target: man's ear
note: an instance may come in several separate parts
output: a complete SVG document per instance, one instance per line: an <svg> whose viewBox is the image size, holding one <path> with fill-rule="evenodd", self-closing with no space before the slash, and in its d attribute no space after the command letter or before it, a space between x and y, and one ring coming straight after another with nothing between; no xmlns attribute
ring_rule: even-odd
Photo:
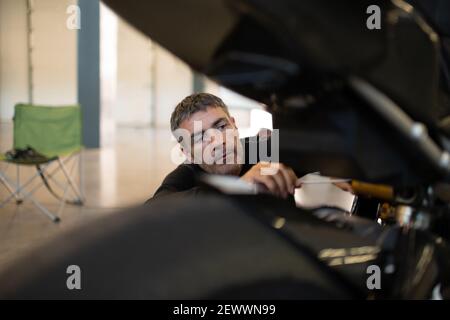
<svg viewBox="0 0 450 320"><path fill-rule="evenodd" d="M237 129L236 122L235 123L235 118L234 117L230 117L230 120L234 127Z"/></svg>

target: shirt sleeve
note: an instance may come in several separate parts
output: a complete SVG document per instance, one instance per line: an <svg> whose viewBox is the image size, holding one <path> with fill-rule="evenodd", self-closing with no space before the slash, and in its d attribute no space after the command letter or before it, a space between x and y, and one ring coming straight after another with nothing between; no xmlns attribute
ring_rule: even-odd
<svg viewBox="0 0 450 320"><path fill-rule="evenodd" d="M187 164L181 164L174 170L166 176L161 185L156 191L151 199L147 200L147 204L150 200L175 193L183 192L196 188L196 171L193 165Z"/></svg>

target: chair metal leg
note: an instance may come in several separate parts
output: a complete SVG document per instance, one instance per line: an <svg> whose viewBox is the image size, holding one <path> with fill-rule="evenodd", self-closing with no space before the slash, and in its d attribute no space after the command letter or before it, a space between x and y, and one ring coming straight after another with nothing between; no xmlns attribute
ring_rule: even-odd
<svg viewBox="0 0 450 320"><path fill-rule="evenodd" d="M59 167L55 167L51 172L46 175L47 180L48 179L52 178L54 174L58 172ZM35 186L30 192L31 194L38 190L40 188L44 186L44 184L42 184ZM48 168L49 165L45 166L47 167L41 168L44 173ZM37 173L37 177L39 174L40 173Z"/></svg>
<svg viewBox="0 0 450 320"><path fill-rule="evenodd" d="M56 223L60 221L59 217L55 215L43 206L36 200L31 196L33 195L29 193L22 189L21 193L23 196L23 200L27 198L29 198L32 203L39 209L49 218L54 222ZM5 177L1 175L0 176L2 182L7 184L11 184L6 177ZM10 197L0 205L0 207L7 203L11 197ZM14 195L16 195L16 192L13 192Z"/></svg>
<svg viewBox="0 0 450 320"><path fill-rule="evenodd" d="M64 162L68 163L67 158L63 163L62 161L61 167L59 167L63 173L66 179L68 187L69 186L70 186L72 191L76 198L76 199L72 204L78 205L82 205L83 203L83 195L81 191L77 190L78 189L73 187L77 184L73 181L72 174L76 165L78 164L75 158L74 161L73 160L68 173L66 166L65 167ZM50 180L64 192L65 192L66 186L64 185L56 179L51 176L53 175L47 174L49 175L45 175L48 180L50 181Z"/></svg>
<svg viewBox="0 0 450 320"><path fill-rule="evenodd" d="M32 177L24 184L20 187L18 191L25 189L25 187L29 185L35 178L39 176L39 173L37 173ZM49 172L46 176L48 179L52 178L53 175L58 172L59 166L53 168L53 170ZM30 190L29 193L31 195L39 189L45 185L43 184L39 184ZM42 168L43 173L44 171L49 169L47 168L51 165L49 164ZM2 204L7 202L11 199L11 195L9 198L4 201L5 202L0 203L0 207L2 207ZM64 162L67 162L70 158L64 160Z"/></svg>
<svg viewBox="0 0 450 320"><path fill-rule="evenodd" d="M83 198L83 203L85 198L84 189L84 166L83 157L83 153L84 152L80 151L78 157L78 161L79 179L79 188L81 195L82 200Z"/></svg>
<svg viewBox="0 0 450 320"><path fill-rule="evenodd" d="M35 205L37 207L50 219L52 220L52 222L56 223L60 222L61 219L57 216L55 215L46 208L43 206L31 196L29 196L30 201L32 201Z"/></svg>
<svg viewBox="0 0 450 320"><path fill-rule="evenodd" d="M37 177L39 176L39 174L35 174L35 175L28 179L26 183L20 186L15 186L15 191L5 200L0 203L0 208L3 206L13 198L16 198L17 200L18 195L20 195L25 188L26 187ZM3 177L7 183L8 181L9 185L15 185L11 181L10 182L6 176L3 176ZM22 202L24 198L22 196Z"/></svg>
<svg viewBox="0 0 450 320"><path fill-rule="evenodd" d="M20 185L20 166L16 164L16 185L19 189ZM16 204L20 204L23 203L23 199L20 197L20 193L19 191L16 197Z"/></svg>
<svg viewBox="0 0 450 320"><path fill-rule="evenodd" d="M16 198L16 202L22 201L21 200L16 193L12 186L11 186L3 175L4 174L0 173L0 181L10 193L12 195ZM3 203L3 201L0 205L0 208ZM5 203L7 202L6 200Z"/></svg>
<svg viewBox="0 0 450 320"><path fill-rule="evenodd" d="M81 194L77 187L76 182L75 184L72 178L68 173L62 161L61 161L59 157L58 160L57 160L60 166L63 173L74 191L76 195L79 199L81 205L83 203L83 199Z"/></svg>
<svg viewBox="0 0 450 320"><path fill-rule="evenodd" d="M64 191L63 196L61 200L61 204L59 209L58 212L58 216L60 216L64 207L66 203L67 192L70 186L69 182L68 184L67 182L64 188ZM73 164L70 170L70 175L72 174L74 167L74 165Z"/></svg>
<svg viewBox="0 0 450 320"><path fill-rule="evenodd" d="M65 205L70 185L68 181L66 181L65 185L64 185L56 179L49 175L45 175L49 182L50 180L62 190L63 190L63 196L60 200L60 205L56 216L60 216ZM72 175L75 166L75 162L71 167L70 170L69 175ZM44 170L43 170L42 174L45 174ZM75 194L75 191L72 192ZM73 204L77 204L79 203L75 203Z"/></svg>
<svg viewBox="0 0 450 320"><path fill-rule="evenodd" d="M19 165L17 165L16 178L17 185L14 187L14 182L10 181L7 176L0 173L0 181L8 190L12 194L0 204L0 208L14 197L17 203L22 203L25 199L29 198L32 203L43 213L55 223L60 221L59 215L60 215L65 204L69 187L71 188L76 197L78 197L79 204L83 204L83 195L81 191L82 189L82 163L81 154L80 152L78 162L78 168L80 176L80 188L78 188L76 182L72 179L71 175L77 162L73 162L69 173L64 164L69 162L73 157L72 155L63 161L58 157L57 161L59 165L46 175L46 179L52 179L64 192L58 211L56 215L42 205L31 195L44 185L44 184L37 185L28 192L25 188L33 182L35 178L39 176L39 173L37 173L26 181L24 184L20 185L20 173ZM68 183L63 186L55 179L51 177L59 170L60 168ZM42 173L49 169L50 164L46 164L42 169Z"/></svg>

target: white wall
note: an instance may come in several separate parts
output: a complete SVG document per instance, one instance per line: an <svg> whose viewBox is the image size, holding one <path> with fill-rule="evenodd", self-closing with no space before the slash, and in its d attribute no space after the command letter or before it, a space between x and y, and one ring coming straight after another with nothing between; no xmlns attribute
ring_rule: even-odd
<svg viewBox="0 0 450 320"><path fill-rule="evenodd" d="M117 76L117 99L115 105L115 117L117 125L136 126L147 126L151 124L152 94L152 79L151 75L153 58L152 45L152 41L147 37L136 30L123 20L119 18L118 23L118 29Z"/></svg>
<svg viewBox="0 0 450 320"><path fill-rule="evenodd" d="M170 115L175 107L183 98L192 93L192 86L193 76L189 67L179 59L174 57L171 53L161 47L157 46L155 50L155 76L156 82L154 86L155 90L154 104L154 125L157 127L162 127L166 128L170 127Z"/></svg>
<svg viewBox="0 0 450 320"><path fill-rule="evenodd" d="M28 80L27 47L26 0L0 0L0 120L8 120L12 119L13 113L13 106L19 102L27 102L28 98Z"/></svg>
<svg viewBox="0 0 450 320"><path fill-rule="evenodd" d="M115 142L115 124L114 111L117 98L117 55L118 41L117 37L118 25L118 19L116 14L104 4L100 2L100 147L111 147Z"/></svg>
<svg viewBox="0 0 450 320"><path fill-rule="evenodd" d="M171 113L178 102L192 92L193 75L189 67L183 62L117 17L117 27L104 29L107 34L115 33L117 38L116 51L103 51L102 59L116 59L116 80L113 86L108 85L108 92L115 91L108 99L102 98L102 126L110 128L116 125L139 126L148 126L152 123L157 127L168 128ZM77 0L34 0L34 10L31 16L33 31L32 35L33 43L32 59L33 71L33 88L34 104L72 104L77 102L77 31L67 29L66 22L68 15L65 11L69 5L76 4ZM28 70L27 57L26 0L0 0L0 119L12 119L14 103L28 101ZM250 126L250 112L252 108L261 108L258 104L233 93L219 86L208 79L205 84L205 91L220 96L230 108L231 114L235 116L240 127L244 129ZM102 65L102 80L105 76L105 64L103 60ZM112 12L106 8L102 4L102 12ZM105 80L101 88L105 90Z"/></svg>
<svg viewBox="0 0 450 320"><path fill-rule="evenodd" d="M171 113L178 102L186 96L192 93L192 72L188 66L172 54L119 18L118 27L117 78L117 93L114 112L116 125L137 127L154 125L155 127L168 128Z"/></svg>
<svg viewBox="0 0 450 320"><path fill-rule="evenodd" d="M73 104L77 102L77 30L71 30L66 27L66 21L69 15L66 12L68 6L78 3L76 0L34 0L34 6L32 15L33 41L32 59L33 71L33 89L34 103L39 104L54 105Z"/></svg>
<svg viewBox="0 0 450 320"><path fill-rule="evenodd" d="M34 0L31 17L32 35L32 49L31 58L33 70L32 75L33 96L35 104L72 104L77 102L77 65L76 61L77 31L67 29L66 24L67 15L66 10L69 5L76 4L77 0ZM28 102L27 22L27 0L0 0L0 120L10 120L13 115L13 106L19 102Z"/></svg>

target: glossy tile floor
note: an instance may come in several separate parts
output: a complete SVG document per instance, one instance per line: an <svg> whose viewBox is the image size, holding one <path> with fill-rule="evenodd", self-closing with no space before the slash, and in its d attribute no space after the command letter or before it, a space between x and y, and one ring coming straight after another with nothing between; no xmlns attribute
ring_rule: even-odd
<svg viewBox="0 0 450 320"><path fill-rule="evenodd" d="M129 206L138 205L142 203L151 196L167 173L177 166L171 159L172 149L176 142L171 139L170 130L162 129L138 128L117 128L115 135L115 141L110 147L84 150L82 157L83 189L86 200L85 205L81 207L66 205L61 214L61 222L57 224L53 223L28 200L19 206L13 201L0 209L0 272L20 256L36 247L52 240L54 236L89 222L104 215L117 214L118 209ZM12 123L0 123L0 152L4 152L12 148ZM49 209L56 212L58 208L58 201L53 198L45 188L41 188L35 193L36 198ZM23 183L37 171L32 167L20 168L20 180ZM16 179L16 167L8 166L5 171L9 177ZM0 202L8 195L5 188L0 183ZM5 163L0 163L0 169L5 170ZM62 182L62 175L54 177ZM74 169L78 168L75 163Z"/></svg>

